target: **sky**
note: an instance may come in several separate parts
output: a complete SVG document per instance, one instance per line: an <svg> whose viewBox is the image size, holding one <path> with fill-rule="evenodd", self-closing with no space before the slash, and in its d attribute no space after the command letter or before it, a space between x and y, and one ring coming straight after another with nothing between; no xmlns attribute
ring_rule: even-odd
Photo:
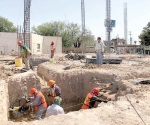
<svg viewBox="0 0 150 125"><path fill-rule="evenodd" d="M111 34L111 38L116 38L118 35L120 38L124 38L124 20L123 3L127 1L128 11L128 32L131 31L132 33L133 41L139 41L138 37L148 22L150 22L150 0L111 0L111 19L116 20L116 26L113 30ZM80 26L81 24L81 0L32 0L31 7L31 27L33 26L37 26L43 23L53 21L62 21L78 23ZM99 36L103 39L105 39L105 33L104 20L106 17L106 0L85 0L85 20L86 28L90 29L95 37L95 38ZM23 24L24 12L24 0L0 0L0 16L2 16L6 18L14 23L14 25L21 25ZM129 44L129 39L128 41ZM129 34L128 37L129 38Z"/></svg>

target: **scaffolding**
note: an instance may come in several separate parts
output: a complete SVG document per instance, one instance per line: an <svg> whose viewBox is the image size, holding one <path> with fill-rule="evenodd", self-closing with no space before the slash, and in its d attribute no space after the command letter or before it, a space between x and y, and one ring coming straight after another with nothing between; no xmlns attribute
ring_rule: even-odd
<svg viewBox="0 0 150 125"><path fill-rule="evenodd" d="M30 14L31 0L24 0L24 44L30 49L31 49L30 42Z"/></svg>

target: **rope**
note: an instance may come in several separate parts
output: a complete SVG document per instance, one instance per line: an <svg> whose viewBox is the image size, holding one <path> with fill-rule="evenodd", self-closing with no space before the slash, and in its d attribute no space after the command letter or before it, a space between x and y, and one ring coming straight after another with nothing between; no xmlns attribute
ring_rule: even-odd
<svg viewBox="0 0 150 125"><path fill-rule="evenodd" d="M128 95L124 95L129 103L130 103L131 106L134 110L143 123L145 125L147 124L145 122L136 109L127 96ZM123 93L119 90L122 95Z"/></svg>
<svg viewBox="0 0 150 125"><path fill-rule="evenodd" d="M145 122L136 109L127 96L125 94L125 96L127 100L133 108L136 113L139 117L143 123L145 125L147 124Z"/></svg>
<svg viewBox="0 0 150 125"><path fill-rule="evenodd" d="M126 95L123 96L125 96L127 100L133 108L136 113L143 123L145 125L147 124L145 122L138 112L134 106ZM64 109L68 109L74 107L84 104L85 103L80 103L78 104L64 108ZM74 95L80 99L82 101L83 101L80 97L75 94ZM83 77L83 71L81 69L82 79ZM124 94L120 91L120 90L119 88L120 93ZM44 75L43 78L44 82L45 80L44 79ZM74 93L72 91L69 92ZM83 78L82 81L83 83ZM91 100L91 102L92 102L92 101Z"/></svg>

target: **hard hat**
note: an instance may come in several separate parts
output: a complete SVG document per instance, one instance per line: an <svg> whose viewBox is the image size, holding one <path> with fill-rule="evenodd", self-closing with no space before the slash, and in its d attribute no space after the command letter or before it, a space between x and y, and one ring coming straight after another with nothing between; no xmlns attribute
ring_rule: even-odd
<svg viewBox="0 0 150 125"><path fill-rule="evenodd" d="M31 88L30 90L30 94L33 95L37 90L35 88Z"/></svg>
<svg viewBox="0 0 150 125"><path fill-rule="evenodd" d="M23 44L22 43L21 41L18 41L18 44L19 46Z"/></svg>
<svg viewBox="0 0 150 125"><path fill-rule="evenodd" d="M50 80L48 84L50 85L48 86L51 86L55 84L55 81L54 80Z"/></svg>
<svg viewBox="0 0 150 125"><path fill-rule="evenodd" d="M61 104L59 103L63 100L58 96L57 95L54 99L53 104Z"/></svg>
<svg viewBox="0 0 150 125"><path fill-rule="evenodd" d="M99 91L99 88L93 88L93 91L95 95L98 95Z"/></svg>
<svg viewBox="0 0 150 125"><path fill-rule="evenodd" d="M52 40L51 45L54 45L54 42Z"/></svg>

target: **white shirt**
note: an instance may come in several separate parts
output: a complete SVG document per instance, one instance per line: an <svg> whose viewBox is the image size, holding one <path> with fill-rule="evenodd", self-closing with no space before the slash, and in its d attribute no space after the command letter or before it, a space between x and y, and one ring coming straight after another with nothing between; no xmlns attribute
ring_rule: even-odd
<svg viewBox="0 0 150 125"><path fill-rule="evenodd" d="M46 113L46 117L48 117L52 115L64 114L64 112L63 108L58 105L54 104L52 104L52 105L48 107Z"/></svg>
<svg viewBox="0 0 150 125"><path fill-rule="evenodd" d="M99 42L96 42L95 51L98 52L104 52L104 48L105 46L103 42L97 43Z"/></svg>

